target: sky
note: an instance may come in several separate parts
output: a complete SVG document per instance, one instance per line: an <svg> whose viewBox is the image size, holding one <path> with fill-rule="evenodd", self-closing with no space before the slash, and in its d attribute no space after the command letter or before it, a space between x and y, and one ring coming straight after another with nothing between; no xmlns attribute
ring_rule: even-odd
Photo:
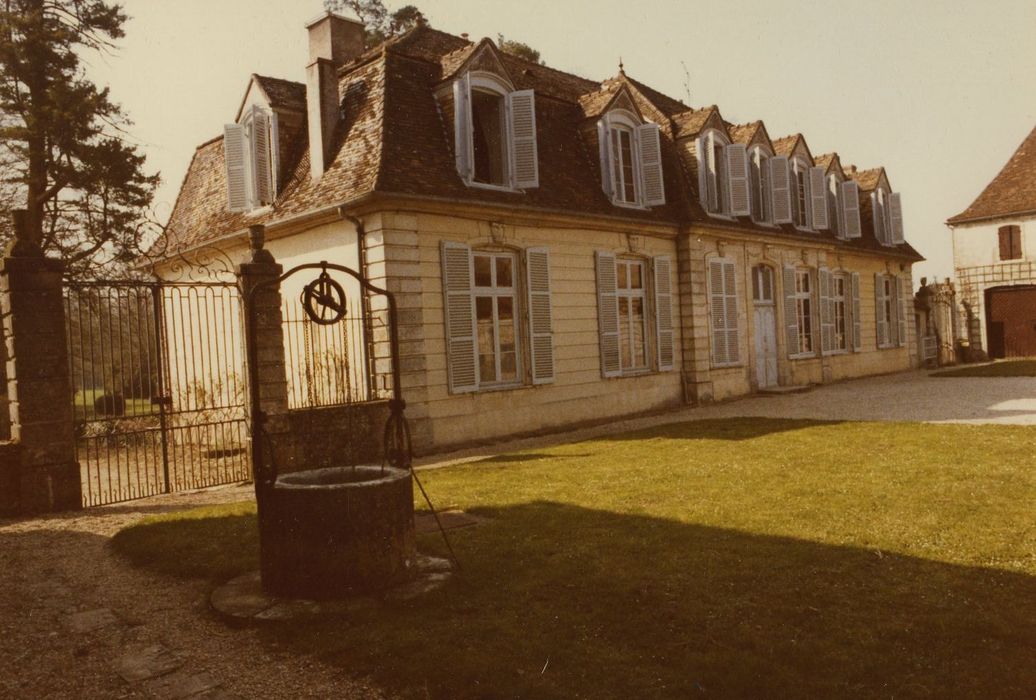
<svg viewBox="0 0 1036 700"><path fill-rule="evenodd" d="M778 1L556 0L413 0L437 29L477 38L502 34L537 48L549 66L599 81L617 74L620 57L628 75L695 107L717 104L725 120L738 123L762 119L772 139L801 131L814 155L837 150L844 166L885 167L894 190L902 192L906 237L928 260L915 267L915 278L952 275L952 249L945 219L967 208L1036 124L1036 3L1031 0L988 0L982 3L958 0ZM308 56L304 24L323 10L322 0L123 0L130 18L118 52L90 60L89 75L98 83L107 85L135 123L130 132L147 156L148 170L161 172L163 183L155 200L159 217L167 218L196 146L222 133L222 124L233 120L252 72L301 81ZM390 11L408 2L386 1Z"/></svg>

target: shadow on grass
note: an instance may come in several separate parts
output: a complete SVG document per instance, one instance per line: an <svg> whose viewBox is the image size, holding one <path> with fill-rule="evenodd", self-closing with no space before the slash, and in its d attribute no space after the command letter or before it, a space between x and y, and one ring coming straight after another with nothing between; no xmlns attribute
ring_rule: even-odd
<svg viewBox="0 0 1036 700"><path fill-rule="evenodd" d="M797 418L772 418L758 417L737 419L723 418L693 420L661 425L633 431L602 436L594 440L623 441L649 439L723 440L734 441L750 440L778 433L792 432L822 426L833 426L845 422L837 420L813 420Z"/></svg>
<svg viewBox="0 0 1036 700"><path fill-rule="evenodd" d="M1027 697L1036 683L1036 577L999 570L947 564L913 557L589 509L551 502L534 502L511 507L479 509L493 521L451 534L464 569L446 588L423 599L355 611L349 618L262 627L259 638L280 651L315 656L354 675L369 675L391 690L415 697L779 697ZM156 570L212 577L233 575L225 556L239 557L234 566L256 568L254 519L239 515L139 526L156 534L150 542L128 536L116 537L116 548ZM146 558L126 549L145 544L154 548ZM190 559L184 549L201 545L206 553ZM422 549L436 550L438 539L422 538Z"/></svg>

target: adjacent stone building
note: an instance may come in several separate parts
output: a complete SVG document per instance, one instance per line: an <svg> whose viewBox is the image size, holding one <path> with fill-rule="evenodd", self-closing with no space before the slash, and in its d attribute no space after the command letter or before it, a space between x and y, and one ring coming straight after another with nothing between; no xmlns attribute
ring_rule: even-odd
<svg viewBox="0 0 1036 700"><path fill-rule="evenodd" d="M904 240L900 197L883 168L859 170L832 154L814 156L802 134L772 140L763 123L731 124L716 106L692 108L620 72L600 83L502 53L489 38L475 42L422 26L365 51L362 25L328 14L309 24L310 56L306 84L253 75L238 115L220 137L198 146L169 223L166 244L173 251L214 243L243 260L249 224L266 224L268 248L283 266L326 260L362 269L371 281L395 293L400 306L402 386L420 450L733 397L772 387L795 386L907 369L917 364L911 269L921 256Z"/></svg>
<svg viewBox="0 0 1036 700"><path fill-rule="evenodd" d="M947 221L953 236L954 263L960 299L971 347L984 350L992 358L1036 355L1036 128L1034 128L997 175L967 209Z"/></svg>

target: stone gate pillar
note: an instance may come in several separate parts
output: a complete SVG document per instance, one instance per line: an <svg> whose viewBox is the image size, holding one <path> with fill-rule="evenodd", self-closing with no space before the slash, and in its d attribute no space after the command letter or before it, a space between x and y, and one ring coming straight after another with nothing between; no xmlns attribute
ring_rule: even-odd
<svg viewBox="0 0 1036 700"><path fill-rule="evenodd" d="M64 265L59 259L45 257L38 241L29 239L25 225L25 211L15 211L14 216L15 238L8 247L0 266L0 309L7 360L7 376L12 442L18 444L20 455L0 466L5 475L0 481L0 488L17 489L16 497L2 497L12 511L29 513L74 509L82 506L80 471L75 458L74 418L62 281Z"/></svg>
<svg viewBox="0 0 1036 700"><path fill-rule="evenodd" d="M249 239L251 254L250 261L239 265L237 272L243 307L243 320L245 325L246 359L248 366L249 392L258 391L258 406L263 415L266 442L261 447L267 465L272 461L280 474L296 470L288 413L288 395L280 286L276 281L283 272L283 268L264 247L265 227L261 225L250 226ZM257 436L251 435L253 456ZM258 378L257 386L252 386L252 376ZM253 375L252 362L256 367ZM255 287L261 287L253 294ZM249 304L253 307L249 314ZM254 328L249 327L254 321Z"/></svg>

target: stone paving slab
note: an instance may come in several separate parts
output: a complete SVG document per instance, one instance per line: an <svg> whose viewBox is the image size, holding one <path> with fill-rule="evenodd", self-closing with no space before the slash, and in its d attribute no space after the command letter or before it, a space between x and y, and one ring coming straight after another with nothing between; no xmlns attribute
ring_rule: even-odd
<svg viewBox="0 0 1036 700"><path fill-rule="evenodd" d="M161 644L137 644L129 647L117 661L115 667L118 674L129 683L139 682L168 674L182 667L184 663L184 659Z"/></svg>
<svg viewBox="0 0 1036 700"><path fill-rule="evenodd" d="M99 608L71 614L66 619L66 623L73 632L79 634L87 634L104 628L121 624L120 620L109 608Z"/></svg>

